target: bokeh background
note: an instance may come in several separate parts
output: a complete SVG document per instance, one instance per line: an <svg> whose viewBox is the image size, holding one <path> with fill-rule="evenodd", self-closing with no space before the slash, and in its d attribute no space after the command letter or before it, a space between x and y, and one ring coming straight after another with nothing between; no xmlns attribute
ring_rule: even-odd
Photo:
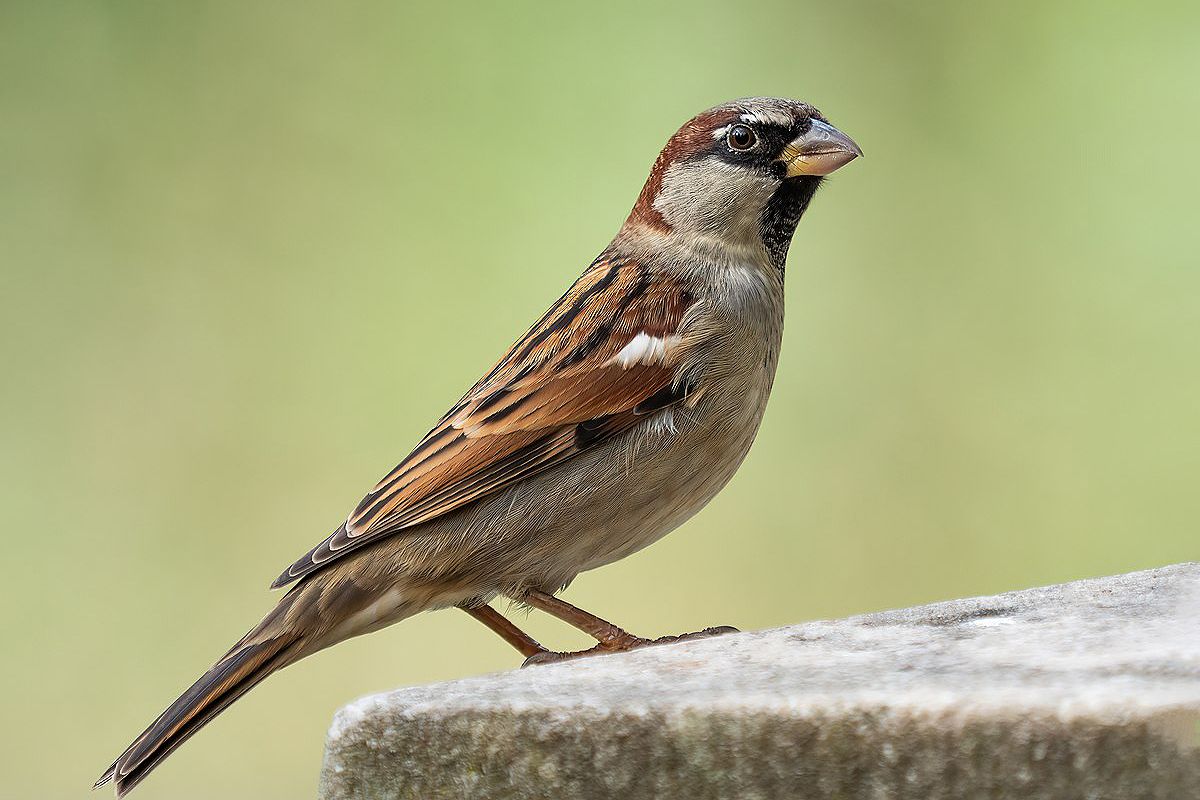
<svg viewBox="0 0 1200 800"><path fill-rule="evenodd" d="M646 552L578 580L565 597L644 634L662 634L722 623L755 628L1144 568L1198 557L1200 442L1199 6L1194 3L731 2L654 4L116 3L90 1L0 5L0 502L4 531L1 759L4 797L79 798L122 746L273 603L266 583L322 536L590 261L620 224L664 139L691 114L730 97L768 93L810 99L860 142L868 156L834 176L802 223L789 263L787 337L776 391L756 448L731 486L697 519ZM516 654L464 615L447 611L345 644L275 676L189 743L137 791L140 798L293 798L313 795L326 725L338 705L371 691L513 667ZM531 630L560 647L585 643L561 624L530 617Z"/></svg>

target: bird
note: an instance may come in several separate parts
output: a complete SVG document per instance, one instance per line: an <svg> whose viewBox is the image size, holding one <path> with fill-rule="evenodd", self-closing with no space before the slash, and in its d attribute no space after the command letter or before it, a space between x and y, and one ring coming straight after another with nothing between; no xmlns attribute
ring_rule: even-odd
<svg viewBox="0 0 1200 800"><path fill-rule="evenodd" d="M126 794L187 739L267 676L317 651L427 610L461 608L512 645L531 665L726 632L726 626L655 640L643 639L556 596L580 573L614 562L648 546L692 517L727 484L747 455L762 420L779 360L783 326L785 264L796 227L826 176L863 154L860 147L810 104L792 99L753 96L715 106L690 119L668 139L618 234L573 284L431 429L396 467L378 482L330 535L283 571L271 588L290 587L273 609L139 735L94 784L113 783L118 798ZM503 599L556 616L597 640L592 649L566 654L546 649L490 604Z"/></svg>

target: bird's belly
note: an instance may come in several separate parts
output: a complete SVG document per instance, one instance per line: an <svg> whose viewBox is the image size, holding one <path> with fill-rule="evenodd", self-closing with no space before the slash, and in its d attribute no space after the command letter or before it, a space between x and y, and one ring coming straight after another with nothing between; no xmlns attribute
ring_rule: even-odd
<svg viewBox="0 0 1200 800"><path fill-rule="evenodd" d="M680 525L703 508L732 478L751 446L761 418L761 409L739 408L740 421L724 425L710 425L686 431L680 429L678 419L684 412L677 411L659 424L675 423L678 434L658 449L643 441L634 469L629 470L629 480L611 488L604 487L588 500L598 506L590 529L563 546L570 550L577 550L578 572L592 569L625 557L651 544Z"/></svg>
<svg viewBox="0 0 1200 800"><path fill-rule="evenodd" d="M552 477L532 479L478 505L469 515L468 527L479 547L472 548L501 592L530 585L554 592L581 572L615 561L648 546L693 516L730 480L750 448L762 416L770 386L770 375L746 391L702 398L695 408L676 407L646 420L640 429L578 456L570 467Z"/></svg>

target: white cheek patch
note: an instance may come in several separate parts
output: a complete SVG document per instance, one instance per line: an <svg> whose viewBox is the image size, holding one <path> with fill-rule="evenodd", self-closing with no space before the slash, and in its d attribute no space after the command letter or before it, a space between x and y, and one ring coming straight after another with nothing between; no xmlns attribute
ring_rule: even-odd
<svg viewBox="0 0 1200 800"><path fill-rule="evenodd" d="M627 345L607 363L612 364L618 364L625 369L638 364L651 365L665 363L668 349L678 343L679 338L675 336L661 337L652 336L644 332L639 332Z"/></svg>
<svg viewBox="0 0 1200 800"><path fill-rule="evenodd" d="M743 234L758 238L758 223L764 207L778 184L778 180L769 175L728 163L715 155L700 159L674 163L664 173L661 187L653 204L670 226L681 232L715 234L731 239Z"/></svg>

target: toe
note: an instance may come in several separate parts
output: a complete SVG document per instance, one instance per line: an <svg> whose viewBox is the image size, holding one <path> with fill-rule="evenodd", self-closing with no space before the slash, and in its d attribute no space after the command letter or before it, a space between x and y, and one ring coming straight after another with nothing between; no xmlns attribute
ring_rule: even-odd
<svg viewBox="0 0 1200 800"><path fill-rule="evenodd" d="M571 654L552 651L543 651L529 656L521 663L521 668L554 663L567 659Z"/></svg>
<svg viewBox="0 0 1200 800"><path fill-rule="evenodd" d="M710 627L698 632L696 636L713 636L731 633L739 633L740 630L732 626L716 626L714 627Z"/></svg>

